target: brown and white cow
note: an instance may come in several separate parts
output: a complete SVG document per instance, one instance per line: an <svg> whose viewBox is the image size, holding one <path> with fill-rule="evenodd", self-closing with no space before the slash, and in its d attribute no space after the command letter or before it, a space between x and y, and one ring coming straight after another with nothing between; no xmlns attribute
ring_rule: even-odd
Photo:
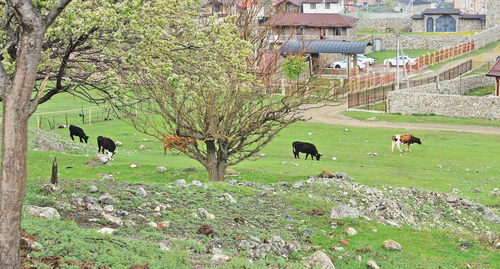
<svg viewBox="0 0 500 269"><path fill-rule="evenodd" d="M408 151L407 150L411 152L410 146L415 143L419 144L423 144L422 143L421 139L413 136L414 135L408 134L397 134L392 137L392 153L394 149L394 145L398 145L397 146L401 153L402 151L400 148L400 144L408 145L408 148L404 151Z"/></svg>
<svg viewBox="0 0 500 269"><path fill-rule="evenodd" d="M164 153L166 156L166 151L167 147L174 155L174 153L171 148L171 146L176 146L182 148L180 149L182 150L177 153L179 156L180 152L185 151L186 145L186 144L190 144L195 145L198 143L194 140L195 139L178 136L165 136L163 137L164 147Z"/></svg>

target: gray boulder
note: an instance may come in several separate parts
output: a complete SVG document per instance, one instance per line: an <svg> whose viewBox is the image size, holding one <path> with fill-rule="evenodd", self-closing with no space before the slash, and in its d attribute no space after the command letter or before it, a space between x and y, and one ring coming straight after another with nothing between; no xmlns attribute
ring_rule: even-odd
<svg viewBox="0 0 500 269"><path fill-rule="evenodd" d="M43 218L50 219L54 218L56 219L60 219L60 215L56 209L49 207L41 207L35 206L29 205L31 206L27 206L27 213L37 217L41 217Z"/></svg>
<svg viewBox="0 0 500 269"><path fill-rule="evenodd" d="M361 217L361 215L359 211L355 208L353 208L347 205L339 205L332 208L332 212L331 213L330 218L334 219L353 218L357 218Z"/></svg>

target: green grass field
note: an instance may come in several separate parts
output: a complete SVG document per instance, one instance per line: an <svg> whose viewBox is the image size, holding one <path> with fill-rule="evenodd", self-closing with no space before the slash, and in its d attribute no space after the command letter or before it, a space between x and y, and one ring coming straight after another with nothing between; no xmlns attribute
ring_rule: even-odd
<svg viewBox="0 0 500 269"><path fill-rule="evenodd" d="M368 57L374 58L376 62L377 63L381 63L386 59L388 59L393 58L397 56L397 54L396 50L388 50L386 51L374 51L367 54L365 55ZM415 58L437 51L438 50L432 50L412 49L407 49L409 50L404 50L405 55Z"/></svg>
<svg viewBox="0 0 500 269"><path fill-rule="evenodd" d="M359 128L303 122L298 122L288 127L261 151L266 157L253 157L231 168L240 173L237 180L263 184L305 181L309 175L319 175L323 169L348 173L357 183L376 188L401 187L449 193L454 189L460 190L460 196L494 208L500 207L500 197L491 195L491 189L500 187L500 166L497 161L500 151L500 140L497 135L435 131L413 131L414 135L422 139L423 145L414 145L410 153L391 152L391 137L396 133L407 133L406 129ZM78 186L99 182L103 174L112 174L116 181L134 184L143 184L159 189L178 179L195 180L208 183L204 166L182 154L173 156L169 151L164 156L162 143L140 133L119 120L94 122L91 126L79 124L89 137L89 154L76 154L28 150L28 183L26 203L31 204L37 201L50 205L50 201L34 197L43 194L40 190L41 182L49 182L53 158L57 157L60 181L73 182L64 184L69 189L64 193L78 192ZM484 242L482 235L469 231L462 233L447 229L419 230L409 227L398 228L361 219L345 221L357 221L358 236L348 238L352 247L346 247L346 254L356 254L355 250L369 248L382 255L382 260L373 254L362 254L363 261L351 259L347 262L336 259L341 253L332 254L336 268L364 268L369 257L385 268L418 268L462 268L468 263L477 268L499 268L498 251L491 250L491 244ZM36 255L68 255L77 259L95 259L96 263L116 263L116 268L126 268L118 260L141 262L148 260L155 268L188 268L192 266L186 261L191 254L204 252L203 244L208 244L209 238L187 236L182 239L171 238L172 234L158 232L151 228L142 229L119 228L119 235L97 240L103 242L103 248L110 248L106 257L95 258L87 252L97 252L97 245L89 244L90 234L70 221L61 226L54 221L37 220L27 216L22 228L41 237L47 251ZM292 195L279 194L274 197L282 197L279 203L291 208L290 214L303 229L330 230L329 209L338 203L313 199L305 193L297 192ZM312 253L297 253L291 261L271 257L250 265L243 253L232 253L236 257L220 268L303 268L299 261ZM96 155L96 138L99 134L123 143L110 166L91 166L84 165ZM163 239L171 240L176 254L161 260L162 255L144 244L130 242L133 246L120 253L114 243L122 237L132 240L154 242ZM215 190L200 191L201 198L208 193L230 192L241 201L252 201L259 198L259 190L216 183L212 185ZM323 155L320 161L304 160L305 155L301 153L301 159L293 159L292 141L305 141L313 143ZM379 120L388 120L382 117L391 117L402 122L420 122L427 117L398 116L350 111L346 115L360 118L374 115ZM327 250L333 246L340 246L337 241L320 232L311 235L309 245L318 246ZM62 95L39 108L47 111L68 109L59 103L68 103L71 97ZM392 252L381 249L380 242L389 238L396 240L404 246L402 252ZM241 209L246 214L263 214L273 220L276 213L255 211L251 208L243 208L246 202L242 202ZM304 215L299 212L315 207L327 211L325 216ZM178 222L187 217L189 213L173 213L163 217ZM475 247L466 251L457 251L456 247L463 242L471 242ZM61 135L64 140L69 140L69 129L53 129L53 133ZM77 253L63 252L76 242L83 249ZM259 234L258 227L237 229L239 235L247 235L249 230ZM184 199L182 195L195 196L189 188L184 193L171 194L173 199ZM323 193L327 190L315 188L311 192L337 198L335 193ZM475 120L455 119L457 124L476 125ZM149 254L142 257L130 254L130 261L123 257L129 251ZM285 230L285 223L278 222L275 227L281 227L263 234ZM436 123L449 123L443 117L429 116ZM345 237L342 227L333 231L337 238ZM498 224L491 224L490 229L498 236L500 228ZM167 167L167 173L155 173L157 166ZM195 167L195 172L186 173L181 169ZM218 204L203 205L215 211ZM139 145L145 145L147 150L139 150ZM186 230L196 228L187 223ZM62 240L63 248L55 240ZM378 153L375 158L367 153ZM228 237L235 232L230 228ZM377 229L378 233L371 233L371 229ZM138 167L131 168L132 163ZM194 204L195 209L201 205Z"/></svg>

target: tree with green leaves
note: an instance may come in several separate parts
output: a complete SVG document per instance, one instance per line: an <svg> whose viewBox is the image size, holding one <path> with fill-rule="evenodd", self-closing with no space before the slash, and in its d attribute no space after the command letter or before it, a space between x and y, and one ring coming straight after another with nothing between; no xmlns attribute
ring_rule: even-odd
<svg viewBox="0 0 500 269"><path fill-rule="evenodd" d="M306 57L305 57L301 55L294 55L294 56L287 58L283 66L284 77L292 80L296 80L297 86L297 88L299 88L300 76L304 74L308 69L309 64L306 60Z"/></svg>
<svg viewBox="0 0 500 269"><path fill-rule="evenodd" d="M15 55L14 58L3 58L0 65L0 84L3 102L1 170L0 193L0 268L20 268L21 213L27 178L27 152L28 118L35 112L41 95L41 89L32 100L32 95L38 68L42 52L45 33L71 0L61 0L57 2L49 3L40 1L14 0L8 0L2 3L2 18L0 23L2 27L2 41L9 41L14 46L9 46L7 50L2 50L3 57L7 54Z"/></svg>

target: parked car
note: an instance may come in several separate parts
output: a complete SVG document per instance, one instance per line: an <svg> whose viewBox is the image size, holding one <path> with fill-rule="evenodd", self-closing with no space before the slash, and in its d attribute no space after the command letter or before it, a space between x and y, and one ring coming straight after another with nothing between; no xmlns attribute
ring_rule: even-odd
<svg viewBox="0 0 500 269"><path fill-rule="evenodd" d="M332 65L333 68L338 69L347 69L347 59L344 59L346 60L334 62ZM357 65L359 69L365 69L366 64L365 63L362 59L361 61L358 57ZM353 59L351 59L351 64L352 68L354 66L353 61Z"/></svg>
<svg viewBox="0 0 500 269"><path fill-rule="evenodd" d="M415 65L417 62L418 61L414 58L408 56L404 56L404 64L403 61L403 57L401 56L399 56L399 64L402 65L406 65L408 62L409 61L411 65ZM383 61L384 66L385 65L389 62L389 65L392 66L396 66L397 64L397 57L395 57L391 59L387 59Z"/></svg>
<svg viewBox="0 0 500 269"><path fill-rule="evenodd" d="M362 54L358 54L358 59L359 59L365 62L365 63L369 63L371 65L375 63L375 59L374 58L370 58Z"/></svg>

